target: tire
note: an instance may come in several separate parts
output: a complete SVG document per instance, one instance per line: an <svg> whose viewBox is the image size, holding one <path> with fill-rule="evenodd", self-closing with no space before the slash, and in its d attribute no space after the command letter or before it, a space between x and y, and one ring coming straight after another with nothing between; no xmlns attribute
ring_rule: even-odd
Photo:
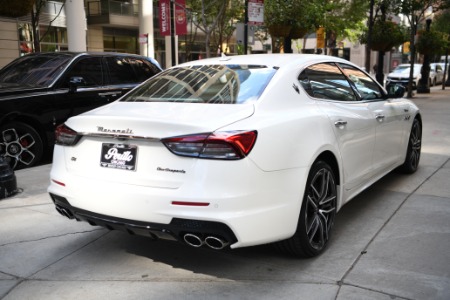
<svg viewBox="0 0 450 300"><path fill-rule="evenodd" d="M43 143L41 138L37 131L27 124L18 122L13 122L0 127L0 155L5 157L6 161L10 164L11 168L15 170L33 166L40 162L43 154Z"/></svg>
<svg viewBox="0 0 450 300"><path fill-rule="evenodd" d="M436 86L437 82L436 83L436 78L434 78L433 81L432 86Z"/></svg>
<svg viewBox="0 0 450 300"><path fill-rule="evenodd" d="M328 243L336 212L337 200L337 187L333 171L329 165L323 161L317 161L313 166L309 173L301 208L296 232L291 238L277 243L277 248L296 257L313 257L318 255L323 252Z"/></svg>
<svg viewBox="0 0 450 300"><path fill-rule="evenodd" d="M407 174L411 174L415 172L418 168L421 152L422 130L422 126L420 121L416 118L415 118L412 125L408 143L406 157L404 163L400 167L400 171Z"/></svg>

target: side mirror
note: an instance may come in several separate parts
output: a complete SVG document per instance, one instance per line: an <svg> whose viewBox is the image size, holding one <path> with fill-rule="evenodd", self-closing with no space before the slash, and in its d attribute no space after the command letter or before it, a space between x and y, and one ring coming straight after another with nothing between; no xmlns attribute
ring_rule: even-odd
<svg viewBox="0 0 450 300"><path fill-rule="evenodd" d="M70 93L74 93L76 92L78 87L86 84L86 82L83 77L71 77L69 83L69 91Z"/></svg>
<svg viewBox="0 0 450 300"><path fill-rule="evenodd" d="M388 96L390 98L399 98L403 97L406 91L406 89L404 86L397 84L390 84L387 86Z"/></svg>

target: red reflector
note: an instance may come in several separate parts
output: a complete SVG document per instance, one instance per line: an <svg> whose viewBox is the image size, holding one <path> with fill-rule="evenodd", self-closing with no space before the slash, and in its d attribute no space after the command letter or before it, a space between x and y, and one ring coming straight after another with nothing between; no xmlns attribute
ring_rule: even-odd
<svg viewBox="0 0 450 300"><path fill-rule="evenodd" d="M209 206L210 203L200 202L188 202L176 201L172 201L172 205L190 206Z"/></svg>
<svg viewBox="0 0 450 300"><path fill-rule="evenodd" d="M52 179L53 182L57 184L65 187L65 184L62 182Z"/></svg>

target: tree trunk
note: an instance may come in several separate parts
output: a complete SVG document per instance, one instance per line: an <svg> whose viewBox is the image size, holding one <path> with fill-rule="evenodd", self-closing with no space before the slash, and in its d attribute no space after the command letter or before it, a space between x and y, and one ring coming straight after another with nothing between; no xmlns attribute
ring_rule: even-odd
<svg viewBox="0 0 450 300"><path fill-rule="evenodd" d="M383 86L384 86L384 58L385 52L383 51L379 51L378 54L378 59L376 75L376 79L379 84Z"/></svg>
<svg viewBox="0 0 450 300"><path fill-rule="evenodd" d="M284 51L284 53L293 53L292 46L292 39L290 37L286 37L285 36L283 45Z"/></svg>

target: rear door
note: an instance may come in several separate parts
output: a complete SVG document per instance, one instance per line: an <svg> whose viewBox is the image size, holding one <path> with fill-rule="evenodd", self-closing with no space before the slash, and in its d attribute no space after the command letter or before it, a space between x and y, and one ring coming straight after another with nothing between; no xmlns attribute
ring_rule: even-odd
<svg viewBox="0 0 450 300"><path fill-rule="evenodd" d="M408 108L402 100L388 99L387 98L379 85L371 78L366 74L360 70L352 66L344 64L340 64L340 66L353 84L361 101L366 103L367 107L371 114L372 122L374 124L376 137L373 158L373 169L375 175L384 173L388 169L398 162L401 156L401 147L403 139L404 129L404 119Z"/></svg>
<svg viewBox="0 0 450 300"><path fill-rule="evenodd" d="M110 99L104 95L107 91L104 85L105 76L104 75L104 69L101 56L82 56L72 63L58 82L55 94L61 106L64 106L70 108L69 116L77 115L108 103ZM69 88L71 78L78 78L79 82L75 91L70 91ZM56 124L60 124L66 120L56 120Z"/></svg>
<svg viewBox="0 0 450 300"><path fill-rule="evenodd" d="M343 182L347 193L351 193L366 182L371 177L372 171L372 161L375 142L375 123L370 109L367 103L360 101L354 91L347 79L342 73L340 69L333 63L321 63L309 67L300 74L299 79L302 85L311 96L317 99L317 104L328 116L335 134L340 151L344 177Z"/></svg>

